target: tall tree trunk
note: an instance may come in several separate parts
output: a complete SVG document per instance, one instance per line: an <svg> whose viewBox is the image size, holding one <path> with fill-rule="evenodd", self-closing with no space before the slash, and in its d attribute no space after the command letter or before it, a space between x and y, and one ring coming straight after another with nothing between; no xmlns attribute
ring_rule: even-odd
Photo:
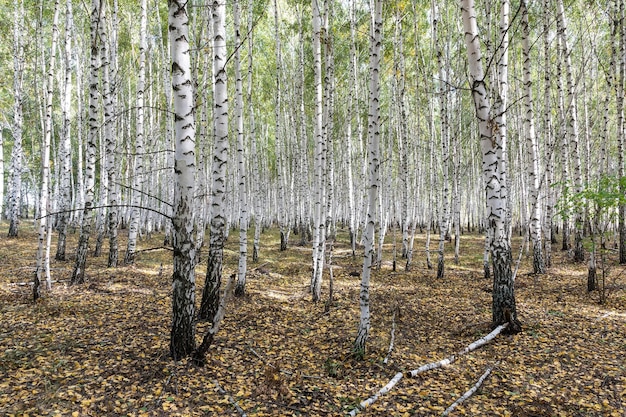
<svg viewBox="0 0 626 417"><path fill-rule="evenodd" d="M22 203L22 190L23 152L22 138L23 126L23 102L22 104L24 60L23 33L24 17L23 2L19 0L14 2L13 43L13 61L14 65L13 82L14 107L12 128L13 144L10 167L11 173L8 204L7 213L8 211L9 226L8 237L17 237Z"/></svg>
<svg viewBox="0 0 626 417"><path fill-rule="evenodd" d="M318 0L312 0L312 5L314 73L315 102L314 129L315 140L314 161L314 217L314 234L312 255L313 259L313 266L311 284L312 301L316 302L320 300L321 296L322 273L324 264L325 238L324 195L324 158L325 138L323 132L323 102L321 56L321 23L320 8Z"/></svg>
<svg viewBox="0 0 626 417"><path fill-rule="evenodd" d="M545 14L542 19L544 62L544 69L543 126L542 132L544 137L544 142L549 149L555 149L554 138L552 127L551 85L551 63L550 44L549 17ZM550 155L545 162L546 168L546 196L545 234L544 244L545 246L545 267L551 267L552 244L556 234L553 233L554 225L553 221L554 207L554 191L553 187L554 167L554 152L550 152ZM549 13L550 9L550 0L543 0L543 5L544 13Z"/></svg>
<svg viewBox="0 0 626 417"><path fill-rule="evenodd" d="M571 51L568 44L567 33L567 29L565 21L563 0L557 0L557 31L561 42L562 54L562 58L565 64L567 89L567 132L568 140L571 146L571 154L570 158L573 164L573 171L575 192L579 194L582 190L581 161L579 149L579 136L577 112L577 96L575 90L572 65L571 60ZM575 232L574 261L581 262L585 260L585 253L582 241L584 221L583 214L583 209L579 208L574 214Z"/></svg>
<svg viewBox="0 0 626 417"><path fill-rule="evenodd" d="M59 188L60 192L58 222L57 226L58 234L57 248L55 259L61 261L66 261L66 240L68 223L71 216L69 211L72 207L71 196L72 192L71 187L72 164L71 141L71 105L73 92L72 83L72 56L74 52L72 48L73 28L73 13L71 0L67 0L66 4L65 45L64 51L65 71L64 84L62 90L61 109L62 107L62 137L59 145L60 175L60 183Z"/></svg>
<svg viewBox="0 0 626 417"><path fill-rule="evenodd" d="M174 233L172 305L173 315L170 339L170 353L174 360L179 360L192 353L195 348L195 274L194 270L196 255L193 208L194 202L196 165L195 150L195 130L193 88L191 73L189 35L189 20L186 0L168 0L169 10L168 26L169 30L175 122L175 158L174 165L175 181L172 226Z"/></svg>
<svg viewBox="0 0 626 417"><path fill-rule="evenodd" d="M105 158L106 188L106 228L109 239L109 246L108 267L117 267L119 254L118 247L118 210L117 175L118 168L116 164L117 140L115 132L115 74L115 38L116 16L113 12L111 17L113 30L110 34L106 25L101 25L100 35L102 48L101 49L103 78L104 130Z"/></svg>
<svg viewBox="0 0 626 417"><path fill-rule="evenodd" d="M441 195L439 229L439 242L437 272L437 278L443 278L445 266L444 247L448 230L449 210L449 157L450 153L449 148L449 130L448 107L448 90L446 70L448 66L444 64L444 57L442 48L438 33L438 25L440 22L440 16L435 2L433 2L433 42L435 46L435 53L437 57L437 62L439 78L438 82L439 88L438 94L439 98L440 128L441 152L441 168L442 172Z"/></svg>
<svg viewBox="0 0 626 417"><path fill-rule="evenodd" d="M144 105L146 69L147 37L147 0L141 0L140 5L141 9L139 55L139 70L137 82L136 103L136 118L134 167L132 179L132 187L131 191L132 199L132 205L128 231L127 249L125 259L125 264L133 264L135 260L137 240L139 233L139 229L141 196L143 183L143 156L145 152L144 145L144 116L145 112Z"/></svg>
<svg viewBox="0 0 626 417"><path fill-rule="evenodd" d="M380 67L382 35L382 0L374 0L372 15L372 22L370 42L370 64L368 130L368 182L367 186L368 202L367 220L363 237L364 241L364 255L361 285L360 290L360 319L356 337L353 348L354 355L358 358L364 358L370 327L370 278L374 253L374 232L376 221L377 198L380 186L380 106Z"/></svg>
<svg viewBox="0 0 626 417"><path fill-rule="evenodd" d="M223 261L223 252L226 232L225 199L226 166L228 162L228 107L226 61L227 62L225 30L225 5L223 1L214 0L212 4L214 36L214 57L213 62L214 84L214 109L213 120L214 146L212 166L211 206L210 225L210 238L205 285L198 319L213 321L218 310L220 302L220 289L222 277Z"/></svg>
<svg viewBox="0 0 626 417"><path fill-rule="evenodd" d="M46 79L46 100L45 111L44 134L41 151L41 184L39 205L38 248L36 262L37 262L33 288L33 300L36 301L41 296L40 289L40 284L45 274L49 277L49 263L45 262L48 257L46 257L48 237L48 214L50 195L49 187L50 181L50 157L52 130L52 110L54 86L54 75L59 31L58 27L59 13L59 0L55 0L53 13L50 61L47 69L48 71ZM48 290L51 282L48 279Z"/></svg>
<svg viewBox="0 0 626 417"><path fill-rule="evenodd" d="M527 145L529 157L528 173L531 191L530 202L531 211L530 218L530 230L533 249L533 269L535 274L543 274L545 271L542 249L541 210L541 205L538 199L540 182L539 179L538 156L538 146L536 142L532 90L530 47L530 31L528 17L527 0L522 0L521 4L522 10L522 36L523 58L524 105L526 113L524 122L527 139Z"/></svg>
<svg viewBox="0 0 626 417"><path fill-rule="evenodd" d="M237 160L239 183L239 203L240 207L239 220L239 255L237 281L235 289L235 295L240 296L244 295L245 290L247 267L247 241L248 219L247 179L245 162L246 156L244 138L244 122L243 85L241 71L240 49L242 46L240 31L240 17L239 0L235 0L233 4L234 25L235 35L235 78L236 82L235 89L236 93L235 111L237 142ZM248 53L252 54L251 49Z"/></svg>
<svg viewBox="0 0 626 417"><path fill-rule="evenodd" d="M71 284L79 284L85 282L85 267L94 214L93 210L95 193L95 182L96 154L100 125L100 119L98 109L100 105L98 87L100 66L99 47L99 27L101 23L102 5L100 0L92 0L91 11L91 28L90 49L91 53L90 64L89 92L89 128L86 153L84 186L85 190L85 196L81 230L77 249L76 260L71 279Z"/></svg>
<svg viewBox="0 0 626 417"><path fill-rule="evenodd" d="M277 176L276 180L279 193L279 197L278 210L279 208L278 220L280 232L280 251L287 250L288 238L289 222L287 218L286 209L287 202L286 197L286 182L285 175L286 167L285 154L287 146L285 145L286 137L282 132L283 127L281 122L282 112L282 87L281 82L282 62L278 2L274 0L273 4L274 12L274 22L276 58L275 77L274 106L275 124L276 168Z"/></svg>
<svg viewBox="0 0 626 417"><path fill-rule="evenodd" d="M617 117L618 167L618 176L620 179L624 177L624 154L625 150L624 141L625 130L624 121L624 81L626 74L626 64L624 56L626 52L626 36L624 22L624 0L617 0L617 11L615 19L617 39L619 47L618 49L619 65L615 68L608 69L611 71L616 71L615 80L616 107ZM619 260L620 264L626 264L626 205L622 201L619 206L618 212L619 244ZM626 188L623 181L620 181L620 190L622 194L626 194Z"/></svg>
<svg viewBox="0 0 626 417"><path fill-rule="evenodd" d="M256 128L253 98L253 39L254 17L254 0L249 0L248 7L248 75L247 97L248 105L249 128L250 136L250 150L252 170L252 177L256 183L254 203L254 222L255 226L254 233L252 258L253 262L258 262L260 238L263 217L262 210L262 190L260 186L260 176L259 172L260 158L256 150Z"/></svg>
<svg viewBox="0 0 626 417"><path fill-rule="evenodd" d="M492 317L492 325L496 326L508 322L509 326L507 331L515 333L521 331L521 324L517 319L517 315L514 291L514 280L511 266L512 260L510 242L506 227L507 207L507 197L504 174L499 168L503 163L502 158L503 139L501 125L503 119L491 113L491 108L481 58L480 43L475 9L473 0L461 0L462 17L466 43L470 75L470 84L480 131L480 140L483 159L483 174L486 185L486 196L488 215L488 226L491 235L490 254L492 258L494 279L493 284Z"/></svg>

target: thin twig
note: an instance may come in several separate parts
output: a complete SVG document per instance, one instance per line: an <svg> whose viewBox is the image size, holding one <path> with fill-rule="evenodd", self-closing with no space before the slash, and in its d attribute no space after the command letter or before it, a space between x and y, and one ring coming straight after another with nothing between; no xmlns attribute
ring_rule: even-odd
<svg viewBox="0 0 626 417"><path fill-rule="evenodd" d="M213 380L214 385L217 387L218 391L219 394L227 396L228 399L231 404L238 411L241 416L242 417L247 417L247 415L245 411L241 408L236 400L225 390L222 387L217 380Z"/></svg>
<svg viewBox="0 0 626 417"><path fill-rule="evenodd" d="M495 366L496 367L499 363L498 361L496 364L488 368L479 379L473 387L466 392L458 399L443 412L442 417L447 416L451 412L459 405L473 395L477 391L488 376L489 376Z"/></svg>

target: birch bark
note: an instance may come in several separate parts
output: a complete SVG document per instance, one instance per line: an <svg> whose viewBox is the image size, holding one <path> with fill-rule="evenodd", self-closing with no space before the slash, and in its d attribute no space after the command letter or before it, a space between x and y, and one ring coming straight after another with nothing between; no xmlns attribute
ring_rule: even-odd
<svg viewBox="0 0 626 417"><path fill-rule="evenodd" d="M54 72L56 68L56 61L57 45L59 33L58 23L59 17L59 0L55 0L53 7L52 36L50 58L46 80L46 96L44 130L44 134L41 151L41 184L39 205L38 248L36 262L36 271L33 288L33 300L36 301L41 295L40 288L40 284L44 277L44 274L49 277L49 259L46 255L48 238L48 214L50 195L49 185L50 183L50 158L52 127L52 110L54 86ZM47 282L48 289L50 289L51 283L49 278Z"/></svg>
<svg viewBox="0 0 626 417"><path fill-rule="evenodd" d="M539 188L538 147L535 134L534 111L533 105L531 71L530 42L530 31L528 15L528 0L522 0L521 4L522 24L523 72L525 117L524 121L527 138L527 149L529 156L528 174L530 183L530 206L531 210L530 217L530 230L533 247L533 269L535 274L543 274L545 271L542 249L541 210L541 205L538 201Z"/></svg>
<svg viewBox="0 0 626 417"><path fill-rule="evenodd" d="M14 99L12 133L13 139L13 147L11 153L11 159L10 166L11 174L7 212L9 221L8 237L17 237L20 218L20 213L22 202L22 190L23 152L23 140L22 136L23 128L23 105L22 101L23 85L24 57L23 34L23 3L21 0L14 3L13 42L13 89Z"/></svg>
<svg viewBox="0 0 626 417"><path fill-rule="evenodd" d="M72 47L73 30L73 17L72 4L71 0L67 0L66 5L66 18L64 38L65 45L64 49L65 75L63 82L61 105L62 111L62 137L59 145L60 173L60 190L58 222L57 227L58 233L57 248L55 260L66 261L66 244L67 228L70 217L70 210L72 206L71 197L72 156L71 149L71 105L73 92L72 77L74 54Z"/></svg>
<svg viewBox="0 0 626 417"><path fill-rule="evenodd" d="M99 93L98 88L100 67L99 44L99 26L101 22L102 5L100 0L92 0L91 7L91 18L90 23L91 27L90 48L91 53L90 61L89 96L88 116L89 126L85 163L84 188L85 188L83 213L81 229L74 268L71 279L72 284L85 283L85 270L88 246L92 228L95 191L96 154L100 124L99 119Z"/></svg>
<svg viewBox="0 0 626 417"><path fill-rule="evenodd" d="M212 168L210 231L210 238L206 278L199 315L199 319L213 321L219 307L223 264L223 255L226 227L225 201L226 167L228 160L228 107L226 61L225 2L216 0L212 2L214 37L214 57L213 61L214 89L213 125L214 141Z"/></svg>
<svg viewBox="0 0 626 417"><path fill-rule="evenodd" d="M372 267L372 261L374 257L374 231L377 217L376 213L377 201L380 185L380 101L380 67L382 35L382 0L374 0L373 5L370 37L369 92L368 131L368 181L367 185L368 203L367 220L363 237L364 243L364 255L361 286L360 287L360 319L356 337L353 348L353 354L358 358L364 358L370 327L370 278Z"/></svg>
<svg viewBox="0 0 626 417"><path fill-rule="evenodd" d="M125 264L133 264L135 260L137 240L139 233L139 229L141 196L143 183L143 156L145 152L144 145L144 116L145 112L144 107L147 42L146 38L147 26L147 0L141 0L140 6L141 10L139 54L139 70L137 82L136 103L136 119L135 142L134 168L133 172L131 193L132 197L132 204L127 243L127 248L125 259Z"/></svg>
<svg viewBox="0 0 626 417"><path fill-rule="evenodd" d="M240 17L239 0L235 0L233 4L233 13L235 36L235 59L234 63L235 69L235 94L236 98L235 107L235 118L237 141L237 158L238 176L239 182L238 195L240 208L239 211L239 255L237 281L234 293L238 296L244 295L245 290L247 267L247 241L248 219L248 211L246 161L246 157L244 137L244 122L243 85L241 71L241 65L240 50L242 46L240 31ZM251 49L248 53L252 54Z"/></svg>
<svg viewBox="0 0 626 417"><path fill-rule="evenodd" d="M314 129L315 142L314 159L314 214L313 218L314 226L314 234L312 256L313 269L310 287L313 301L316 302L320 300L325 247L325 219L323 214L324 160L324 151L325 145L323 131L323 100L321 54L321 22L320 9L318 0L312 0L312 6L314 74L315 104Z"/></svg>
<svg viewBox="0 0 626 417"><path fill-rule="evenodd" d="M193 352L195 348L195 274L194 270L196 254L193 207L194 201L196 165L195 150L195 132L193 84L191 77L191 70L189 36L189 19L186 0L168 0L169 10L168 22L170 41L171 67L175 126L174 197L172 225L174 233L173 278L172 306L173 314L170 342L170 353L174 360L179 360Z"/></svg>
<svg viewBox="0 0 626 417"><path fill-rule="evenodd" d="M507 207L507 194L501 168L503 163L502 156L503 140L502 131L498 123L501 119L497 119L493 116L483 69L476 13L473 0L461 0L462 17L468 58L471 90L479 126L481 148L483 160L483 174L486 187L486 196L488 228L491 236L490 253L492 259L494 279L493 283L492 316L493 326L510 322L507 331L515 333L521 331L521 325L517 319L516 306L514 292L514 280L511 266L512 260L509 234L506 227Z"/></svg>

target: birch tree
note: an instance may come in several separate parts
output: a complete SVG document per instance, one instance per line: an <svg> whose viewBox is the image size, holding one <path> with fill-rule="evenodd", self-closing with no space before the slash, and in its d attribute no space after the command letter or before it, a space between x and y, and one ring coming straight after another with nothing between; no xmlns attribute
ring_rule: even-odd
<svg viewBox="0 0 626 417"><path fill-rule="evenodd" d="M374 0L371 20L369 79L368 139L368 178L367 189L368 201L367 220L363 236L364 244L364 255L360 289L360 319L356 337L353 348L354 355L358 358L364 358L370 327L370 278L374 253L374 232L377 218L376 214L377 202L380 184L380 69L382 34L382 0Z"/></svg>
<svg viewBox="0 0 626 417"><path fill-rule="evenodd" d="M507 206L507 197L505 181L499 167L503 164L503 138L499 124L503 120L493 114L483 68L476 13L473 0L460 0L468 59L471 91L479 127L484 179L486 185L487 225L491 238L490 247L493 269L492 316L493 326L509 322L507 332L521 332L521 325L517 318L514 290L514 279L511 266L512 259L510 241L506 226Z"/></svg>
<svg viewBox="0 0 626 417"><path fill-rule="evenodd" d="M62 123L61 140L59 145L60 175L60 192L58 220L57 228L58 232L57 249L55 260L65 261L66 257L66 239L68 222L70 218L71 200L72 153L71 150L71 107L73 91L72 78L72 74L74 62L73 39L73 13L71 0L66 1L64 44L65 42L64 53L65 70L63 82L61 103L62 113ZM79 147L79 152L83 151Z"/></svg>
<svg viewBox="0 0 626 417"><path fill-rule="evenodd" d="M533 269L535 274L543 274L545 270L542 250L541 209L541 205L538 200L539 188L538 147L536 142L535 131L534 113L532 93L531 67L530 48L530 32L528 14L528 4L527 0L522 0L521 4L522 24L523 73L524 93L524 105L526 113L524 121L527 140L527 146L529 157L528 174L530 182L530 192L531 190L530 203L531 210L530 219L530 230L533 247Z"/></svg>
<svg viewBox="0 0 626 417"><path fill-rule="evenodd" d="M103 93L102 97L104 114L104 136L105 150L104 173L106 177L106 218L109 241L109 253L107 267L116 267L118 260L118 212L117 171L116 161L117 143L114 124L115 112L115 63L116 15L114 10L111 17L113 29L110 34L105 24L100 25L102 72L103 76L102 89Z"/></svg>
<svg viewBox="0 0 626 417"><path fill-rule="evenodd" d="M53 7L52 34L50 60L47 70L46 84L44 134L41 151L41 182L39 206L38 245L36 271L33 288L33 300L36 301L41 296L40 291L40 285L45 273L48 278L47 283L48 289L50 289L49 264L45 262L47 259L46 255L48 238L48 213L50 194L49 186L50 180L50 159L52 128L52 109L54 86L54 74L56 61L57 45L59 33L58 23L59 19L59 0L55 0Z"/></svg>
<svg viewBox="0 0 626 417"><path fill-rule="evenodd" d="M235 119L237 142L237 161L239 184L239 203L240 207L239 218L239 255L237 279L237 283L235 289L235 295L240 296L244 294L245 290L247 267L247 241L248 219L247 179L246 174L246 157L244 137L244 123L243 84L241 72L241 65L240 50L242 43L240 32L240 17L239 0L235 0L233 4L233 15L235 35L235 59L234 63L235 69L235 94L236 98L235 105ZM251 49L248 53L252 54Z"/></svg>
<svg viewBox="0 0 626 417"><path fill-rule="evenodd" d="M433 42L437 59L438 73L439 78L438 85L440 128L442 181L441 186L441 207L439 223L439 248L437 270L437 278L443 278L445 265L444 256L444 248L446 237L448 231L449 209L449 158L450 154L449 147L448 91L446 72L447 65L444 61L442 46L438 34L438 24L440 21L439 11L436 2L432 2L433 18Z"/></svg>
<svg viewBox="0 0 626 417"><path fill-rule="evenodd" d="M213 123L214 145L213 149L211 199L210 230L210 238L205 285L203 292L199 316L201 320L213 321L219 307L223 264L223 253L226 229L225 200L226 166L228 162L228 106L226 65L225 2L216 0L212 2L213 32L213 54L214 96Z"/></svg>
<svg viewBox="0 0 626 417"><path fill-rule="evenodd" d="M323 211L324 203L323 199L324 195L323 189L324 183L324 149L325 145L323 131L323 99L321 53L321 20L320 9L318 0L312 0L313 48L314 71L315 109L313 124L315 141L314 158L314 195L313 199L314 209L313 221L314 225L313 248L312 252L313 262L311 285L312 301L316 302L320 300L325 247L325 217Z"/></svg>
<svg viewBox="0 0 626 417"><path fill-rule="evenodd" d="M186 0L168 0L169 12L168 25L169 29L175 128L174 197L172 225L174 234L172 304L173 315L170 339L170 353L174 360L178 360L192 353L195 348L195 271L194 271L196 255L193 207L194 203L196 165L195 150L195 132L193 84L191 77L191 69L189 37L189 19Z"/></svg>
<svg viewBox="0 0 626 417"><path fill-rule="evenodd" d="M581 161L579 147L579 135L577 111L577 105L572 65L571 60L571 52L567 37L567 28L564 9L563 0L557 0L557 30L562 51L561 57L565 65L567 91L566 116L566 123L568 142L571 147L569 156L573 166L573 171L575 190L579 194L582 190ZM575 231L574 260L581 263L585 257L582 241L583 236L583 215L582 210L577 210L575 214Z"/></svg>
<svg viewBox="0 0 626 417"><path fill-rule="evenodd" d="M100 126L99 119L100 94L98 88L100 67L99 26L101 22L102 6L100 0L92 0L91 7L90 30L90 63L88 120L89 128L87 142L84 183L85 195L81 229L76 255L76 259L71 279L71 284L79 284L85 282L85 270L88 246L92 228L95 190L96 153Z"/></svg>
<svg viewBox="0 0 626 417"><path fill-rule="evenodd" d="M128 232L127 249L125 257L125 264L131 264L135 262L137 239L139 233L139 229L141 196L143 181L143 156L145 152L144 145L144 101L145 91L146 65L147 42L146 38L147 26L147 0L141 0L140 6L141 10L140 26L139 61L136 98L136 120L135 143L134 167L131 193L132 197L132 206Z"/></svg>
<svg viewBox="0 0 626 417"><path fill-rule="evenodd" d="M13 41L13 92L14 98L12 132L13 140L13 147L11 153L11 158L10 167L11 173L8 203L8 214L9 224L8 237L18 237L18 230L20 213L22 202L22 190L23 152L22 142L23 122L23 81L24 61L23 30L23 2L19 0L14 2Z"/></svg>

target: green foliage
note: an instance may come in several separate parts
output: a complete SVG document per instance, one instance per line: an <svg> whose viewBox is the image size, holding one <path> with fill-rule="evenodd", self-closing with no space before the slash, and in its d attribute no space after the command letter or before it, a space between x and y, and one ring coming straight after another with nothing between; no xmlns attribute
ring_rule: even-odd
<svg viewBox="0 0 626 417"><path fill-rule="evenodd" d="M592 218L606 221L613 220L617 214L617 208L621 205L626 205L626 196L624 192L626 188L626 177L620 177L604 175L597 182L590 184L581 191L576 193L572 193L570 184L566 183L563 187L563 193L557 204L557 214L565 219L570 217L574 213L579 212L587 208ZM558 183L553 186L561 185L564 183Z"/></svg>

